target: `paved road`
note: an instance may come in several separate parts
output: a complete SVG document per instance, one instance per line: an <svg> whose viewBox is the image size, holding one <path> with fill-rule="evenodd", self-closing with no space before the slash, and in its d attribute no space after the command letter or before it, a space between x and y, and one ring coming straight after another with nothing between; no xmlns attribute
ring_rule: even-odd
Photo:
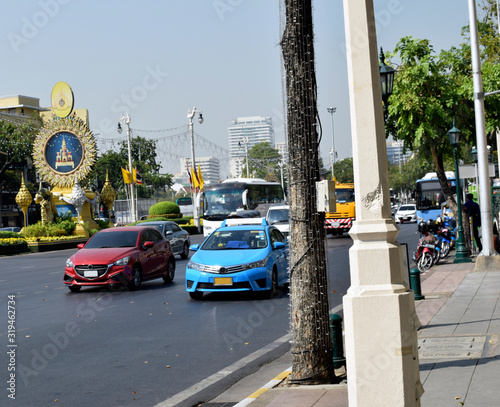
<svg viewBox="0 0 500 407"><path fill-rule="evenodd" d="M174 404L165 403L161 405L191 406L199 401L210 400L261 365L287 352L290 346L286 343L289 328L288 311L289 301L286 293L270 301L254 295L206 295L201 303L190 300L184 289L184 270L187 261L178 259L174 283L167 285L159 280L144 283L138 292L121 291L111 292L94 288L84 289L79 293L71 293L62 283L63 264L75 250L61 251L0 258L0 308L6 310L7 295L16 295L17 399L11 405L22 406L58 405L75 407L93 405L154 406L168 400L176 400ZM330 275L330 308L339 307L349 284L348 250L353 241L347 236L327 238ZM0 324L0 341L6 344L7 324ZM0 381L7 380L7 368L0 368ZM415 225L403 225L402 232L406 229L416 231Z"/></svg>

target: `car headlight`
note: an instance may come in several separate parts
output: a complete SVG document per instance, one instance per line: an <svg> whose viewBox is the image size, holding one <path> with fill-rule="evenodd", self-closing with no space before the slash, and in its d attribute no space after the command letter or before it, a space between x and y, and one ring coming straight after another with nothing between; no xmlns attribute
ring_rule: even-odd
<svg viewBox="0 0 500 407"><path fill-rule="evenodd" d="M70 258L69 257L66 261L66 267L73 268L74 266L74 265Z"/></svg>
<svg viewBox="0 0 500 407"><path fill-rule="evenodd" d="M199 271L204 271L205 267L204 265L191 261L189 261L187 267L188 268Z"/></svg>
<svg viewBox="0 0 500 407"><path fill-rule="evenodd" d="M129 263L130 257L131 256L128 256L114 262L113 265L120 266L124 266Z"/></svg>
<svg viewBox="0 0 500 407"><path fill-rule="evenodd" d="M250 263L243 265L244 270L252 269L257 268L266 267L267 263L267 258L264 259L259 261L258 261Z"/></svg>

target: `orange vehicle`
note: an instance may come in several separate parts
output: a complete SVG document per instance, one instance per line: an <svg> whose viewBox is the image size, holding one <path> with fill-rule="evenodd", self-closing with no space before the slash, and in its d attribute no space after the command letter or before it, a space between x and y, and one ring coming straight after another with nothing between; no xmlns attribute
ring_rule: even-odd
<svg viewBox="0 0 500 407"><path fill-rule="evenodd" d="M345 232L348 232L352 226L352 223L355 219L355 202L354 183L336 183L335 187L336 203L336 212L329 212L325 213L325 226L326 232L335 235L341 235Z"/></svg>

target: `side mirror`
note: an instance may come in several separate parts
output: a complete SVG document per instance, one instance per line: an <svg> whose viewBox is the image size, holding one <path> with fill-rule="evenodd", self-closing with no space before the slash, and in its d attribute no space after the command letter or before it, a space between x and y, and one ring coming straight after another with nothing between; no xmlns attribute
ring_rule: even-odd
<svg viewBox="0 0 500 407"><path fill-rule="evenodd" d="M84 248L85 244L86 243L81 243L77 245L77 247L79 250L83 248Z"/></svg>
<svg viewBox="0 0 500 407"><path fill-rule="evenodd" d="M146 249L146 250L150 248L154 247L154 242L150 241L145 241L143 245L144 249Z"/></svg>
<svg viewBox="0 0 500 407"><path fill-rule="evenodd" d="M283 249L285 248L285 244L281 242L275 242L273 245L273 249Z"/></svg>
<svg viewBox="0 0 500 407"><path fill-rule="evenodd" d="M193 251L197 251L198 250L200 245L198 244L193 244L195 245L191 245L189 248L189 250Z"/></svg>
<svg viewBox="0 0 500 407"><path fill-rule="evenodd" d="M171 231L167 231L166 234L166 236L172 235L174 233Z"/></svg>

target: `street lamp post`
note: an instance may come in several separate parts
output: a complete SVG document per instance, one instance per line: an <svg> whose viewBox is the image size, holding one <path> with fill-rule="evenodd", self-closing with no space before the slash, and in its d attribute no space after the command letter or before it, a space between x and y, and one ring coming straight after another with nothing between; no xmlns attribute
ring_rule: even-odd
<svg viewBox="0 0 500 407"><path fill-rule="evenodd" d="M187 117L189 120L189 126L191 142L191 151L192 171L196 174L195 152L194 145L194 135L193 120L196 113L196 107L193 107L193 109L188 109ZM200 216L199 213L199 209L197 206L197 197L196 193L195 188L192 189L193 201L193 216L195 224L199 232L201 228ZM201 125L204 120L201 112L199 114L198 121Z"/></svg>
<svg viewBox="0 0 500 407"><path fill-rule="evenodd" d="M330 153L332 157L332 180L335 180L334 171L334 167L336 159L336 155L337 155L335 148L334 133L334 122L333 115L336 111L336 107L328 107L327 110L331 115L332 129L332 148Z"/></svg>
<svg viewBox="0 0 500 407"><path fill-rule="evenodd" d="M471 262L471 259L469 258L467 249L464 242L463 232L462 215L461 203L460 188L460 181L459 168L457 156L457 148L459 144L459 140L460 132L453 123L453 128L448 131L448 135L453 149L455 168L455 178L457 202L458 221L457 230L458 237L456 243L456 252L454 260L454 263L462 263Z"/></svg>
<svg viewBox="0 0 500 407"><path fill-rule="evenodd" d="M128 112L126 116L122 115L120 120L124 122L127 128L127 136L128 154L128 158L129 170L133 176L132 160L131 149L131 142L130 125L129 127L130 121L130 117ZM136 209L134 193L134 181L133 178L130 184L131 206L132 218L132 222L135 222L137 220L136 213ZM120 135L122 132L122 128L119 120L117 130Z"/></svg>

